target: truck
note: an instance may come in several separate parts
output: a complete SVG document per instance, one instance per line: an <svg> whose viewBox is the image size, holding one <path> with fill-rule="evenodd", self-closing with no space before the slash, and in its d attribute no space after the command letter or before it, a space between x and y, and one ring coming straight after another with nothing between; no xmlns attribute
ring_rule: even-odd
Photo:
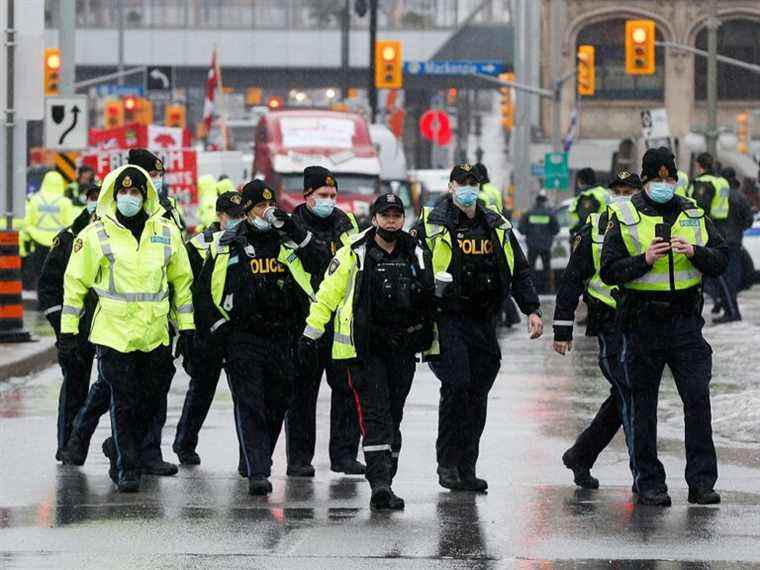
<svg viewBox="0 0 760 570"><path fill-rule="evenodd" d="M275 190L279 205L286 211L292 211L303 199L303 171L307 166L316 165L322 166L334 173L338 184L338 206L348 212L354 213L360 223L366 225L369 220L369 207L380 191L380 162L377 150L371 141L367 123L361 115L355 113L315 109L298 108L270 111L260 119L256 132L253 172Z"/></svg>

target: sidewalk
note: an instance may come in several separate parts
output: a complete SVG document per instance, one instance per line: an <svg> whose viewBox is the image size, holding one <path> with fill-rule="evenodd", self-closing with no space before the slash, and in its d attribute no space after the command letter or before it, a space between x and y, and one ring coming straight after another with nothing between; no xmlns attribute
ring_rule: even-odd
<svg viewBox="0 0 760 570"><path fill-rule="evenodd" d="M0 343L0 383L12 377L19 377L28 375L55 364L57 357L55 345L55 339L52 329L43 316L36 311L36 293L25 291L23 295L24 299L24 327L32 336L32 342L20 343Z"/></svg>

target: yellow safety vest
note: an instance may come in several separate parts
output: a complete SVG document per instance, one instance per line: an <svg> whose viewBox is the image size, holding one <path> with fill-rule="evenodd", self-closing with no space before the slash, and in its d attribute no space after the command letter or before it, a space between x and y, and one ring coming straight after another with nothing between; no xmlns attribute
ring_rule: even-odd
<svg viewBox="0 0 760 570"><path fill-rule="evenodd" d="M728 218L729 212L729 204L730 186L728 182L725 178L711 175L703 175L698 177L695 181L711 183L715 190L710 207L710 217L714 220L724 220Z"/></svg>
<svg viewBox="0 0 760 570"><path fill-rule="evenodd" d="M673 252L672 283L671 276L670 255L662 256L645 275L623 284L624 288L633 290L663 292L688 289L700 284L702 280L702 273L696 269L686 255ZM627 250L631 256L644 254L655 238L655 226L663 221L662 216L650 216L642 214L630 201L629 202L610 206L611 211L615 213L620 224L621 234ZM671 229L671 237L680 237L694 245L703 246L707 243L708 235L703 210L695 207L681 212Z"/></svg>
<svg viewBox="0 0 760 570"><path fill-rule="evenodd" d="M602 214L606 210L609 199L609 191L605 188L601 186L596 186L583 191L576 198L574 198L568 210L570 217L571 227L575 226L580 223L580 217L578 211L578 205L581 199L585 197L594 197L600 205L596 213Z"/></svg>
<svg viewBox="0 0 760 570"><path fill-rule="evenodd" d="M592 254L595 272L589 281L587 287L587 293L592 297L600 301L611 308L616 309L617 304L612 292L618 288L605 284L601 279L600 274L602 246L604 241L605 234L599 231L599 224L600 214L594 213L589 216L588 220L592 228L591 232L592 242Z"/></svg>

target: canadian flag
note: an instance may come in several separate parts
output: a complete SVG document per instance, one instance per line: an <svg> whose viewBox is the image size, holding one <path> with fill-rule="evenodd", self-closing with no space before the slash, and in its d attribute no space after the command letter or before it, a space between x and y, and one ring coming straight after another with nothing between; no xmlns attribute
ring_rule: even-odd
<svg viewBox="0 0 760 570"><path fill-rule="evenodd" d="M215 112L216 100L216 94L218 89L220 77L217 55L217 49L215 48L212 55L211 65L208 73L206 97L204 101L203 115L203 119L206 126L206 131L210 132Z"/></svg>

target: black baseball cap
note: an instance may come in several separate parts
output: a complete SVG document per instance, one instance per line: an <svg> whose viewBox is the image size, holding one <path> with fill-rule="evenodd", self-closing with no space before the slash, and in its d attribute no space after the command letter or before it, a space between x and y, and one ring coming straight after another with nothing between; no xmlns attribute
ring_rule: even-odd
<svg viewBox="0 0 760 570"><path fill-rule="evenodd" d="M245 213L243 206L243 197L241 193L236 191L229 191L221 194L216 201L216 211L227 214L231 217L236 218L243 216Z"/></svg>
<svg viewBox="0 0 760 570"><path fill-rule="evenodd" d="M144 196L147 192L147 177L143 171L133 166L127 166L116 178L114 185L114 195L122 189L138 188Z"/></svg>
<svg viewBox="0 0 760 570"><path fill-rule="evenodd" d="M636 189L641 190L643 186L640 177L636 174L624 169L620 171L616 177L609 183L609 188L613 189L620 186L625 186Z"/></svg>
<svg viewBox="0 0 760 570"><path fill-rule="evenodd" d="M128 163L139 166L148 172L155 171L161 173L166 172L162 161L153 153L146 149L138 148L136 149L130 149L128 155Z"/></svg>
<svg viewBox="0 0 760 570"><path fill-rule="evenodd" d="M467 163L455 165L450 174L450 181L454 181L460 184L465 183L469 178L480 184L483 180L480 170Z"/></svg>
<svg viewBox="0 0 760 570"><path fill-rule="evenodd" d="M94 193L97 197L101 189L100 184L91 183L90 184L86 184L82 190L84 195L88 200Z"/></svg>
<svg viewBox="0 0 760 570"><path fill-rule="evenodd" d="M243 211L247 212L260 203L274 200L275 193L263 180L255 179L245 184L241 190Z"/></svg>
<svg viewBox="0 0 760 570"><path fill-rule="evenodd" d="M405 212L403 203L399 196L392 193L385 193L387 194L380 195L371 206L371 216L388 211L388 210L395 209L404 215Z"/></svg>

